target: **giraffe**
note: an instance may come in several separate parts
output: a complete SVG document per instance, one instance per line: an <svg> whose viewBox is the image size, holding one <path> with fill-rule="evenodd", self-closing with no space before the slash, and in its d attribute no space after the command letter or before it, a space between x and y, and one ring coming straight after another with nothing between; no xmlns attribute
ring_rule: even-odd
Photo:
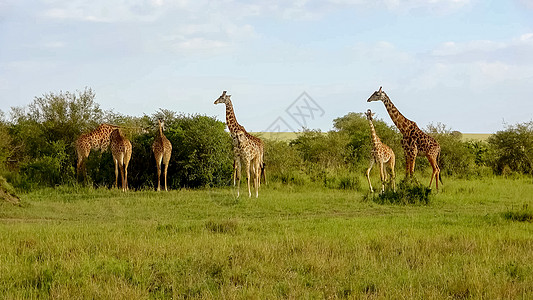
<svg viewBox="0 0 533 300"><path fill-rule="evenodd" d="M378 101L382 101L384 104L391 118L403 136L401 143L406 157L406 175L408 178L412 177L414 172L415 162L417 156L426 156L433 170L429 185L430 189L433 179L435 179L436 189L438 192L438 181L442 181L440 177L440 169L438 165L438 161L440 156L440 146L436 140L422 131L415 122L404 117L398 110L384 91L383 91L381 86L380 89L372 94L366 102Z"/></svg>
<svg viewBox="0 0 533 300"><path fill-rule="evenodd" d="M122 182L122 191L128 191L127 176L127 170L129 162L131 158L132 152L132 147L131 142L126 138L122 134L119 128L113 130L110 137L110 142L111 150L115 167L115 187L118 187L118 181L119 167L120 165L120 170Z"/></svg>
<svg viewBox="0 0 533 300"><path fill-rule="evenodd" d="M236 133L237 145L238 151L241 159L244 161L247 178L249 197L251 197L250 180L252 175L253 179L253 183L255 190L255 197L258 198L258 193L260 177L261 152L259 146L251 139L247 136L245 131L239 130ZM240 183L240 176L237 190L237 197L239 197Z"/></svg>
<svg viewBox="0 0 533 300"><path fill-rule="evenodd" d="M223 91L222 95L216 100L215 100L214 104L218 104L223 103L226 107L226 123L230 132L232 138L234 154L234 161L233 166L234 170L233 175L233 181L234 187L236 184L236 178L239 178L240 183L241 169L241 163L240 154L238 150L238 141L236 135L237 131L243 131L247 138L257 145L259 149L260 153L260 162L261 172L266 185L266 176L264 158L264 144L262 140L248 133L243 126L238 123L235 116L233 106L230 97L232 96L227 94L227 91Z"/></svg>
<svg viewBox="0 0 533 300"><path fill-rule="evenodd" d="M371 128L372 147L370 165L366 172L366 174L371 192L374 192L370 179L369 175L374 163L379 164L380 168L381 188L381 192L384 192L384 183L387 179L387 171L383 164L387 163L391 170L391 177L393 189L395 192L395 155L393 151L390 147L383 143L377 135L375 129L373 125L373 117L374 115L369 108L365 114L369 122L370 130Z"/></svg>
<svg viewBox="0 0 533 300"><path fill-rule="evenodd" d="M164 177L165 191L168 191L167 186L167 171L171 155L172 149L172 145L170 141L166 138L163 132L164 128L164 121L159 119L158 121L159 127L158 135L155 139L152 145L152 150L154 153L157 169L157 174L158 180L157 191L160 191L160 186L161 166L163 162L164 166L164 171L163 175Z"/></svg>
<svg viewBox="0 0 533 300"><path fill-rule="evenodd" d="M91 132L80 135L76 141L77 163L77 176L79 179L80 172L83 171L84 178L87 179L86 165L86 161L92 149L97 149L101 151L105 151L108 147L110 143L110 136L113 130L120 128L114 125L106 124L102 124Z"/></svg>

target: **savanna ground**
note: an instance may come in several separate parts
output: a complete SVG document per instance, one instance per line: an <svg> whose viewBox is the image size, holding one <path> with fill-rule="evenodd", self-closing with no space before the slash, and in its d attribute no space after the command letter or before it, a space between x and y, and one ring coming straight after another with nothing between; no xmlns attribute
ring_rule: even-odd
<svg viewBox="0 0 533 300"><path fill-rule="evenodd" d="M379 205L365 197L366 187L362 192L305 186L290 186L274 183L261 187L260 198L234 197L233 189L225 188L162 192L142 191L123 193L114 190L67 187L44 189L22 195L22 206L0 203L0 295L6 299L29 298L75 299L194 298L340 298L441 299L446 298L533 299L533 226L532 219L533 179L526 177L511 179L492 177L470 181L448 178L442 191L431 196L430 205Z"/></svg>

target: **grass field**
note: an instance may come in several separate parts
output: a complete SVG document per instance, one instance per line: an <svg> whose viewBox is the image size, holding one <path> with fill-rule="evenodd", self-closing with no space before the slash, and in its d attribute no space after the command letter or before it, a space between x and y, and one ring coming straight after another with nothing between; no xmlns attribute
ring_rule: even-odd
<svg viewBox="0 0 533 300"><path fill-rule="evenodd" d="M271 184L262 188L258 199L234 198L232 189L184 190L158 193L150 191L121 193L117 191L61 187L33 192L22 196L22 207L0 202L0 294L4 299L37 298L69 299L224 298L319 298L460 299L464 298L493 299L533 299L533 228L532 217L533 182L531 178L512 179L494 178L468 181L449 178L441 192L432 196L429 206L379 205L365 198L361 192Z"/></svg>

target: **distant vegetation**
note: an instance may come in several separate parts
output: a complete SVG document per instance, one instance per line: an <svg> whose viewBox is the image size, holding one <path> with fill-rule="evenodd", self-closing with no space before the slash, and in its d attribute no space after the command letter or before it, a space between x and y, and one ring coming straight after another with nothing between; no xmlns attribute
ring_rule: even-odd
<svg viewBox="0 0 533 300"><path fill-rule="evenodd" d="M14 107L8 115L0 111L0 174L17 189L28 190L32 188L76 183L75 168L76 159L74 142L79 135L93 129L104 122L122 126L134 146L129 172L130 189L152 189L155 184L155 163L150 146L154 138L158 118L165 119L166 128L165 133L174 146L168 174L170 189L212 186L226 186L231 183L232 161L231 141L223 122L207 116L197 115L186 115L165 109L144 116L126 116L116 112L102 110L95 100L95 93L89 88L82 91L51 93L37 97L26 107ZM265 141L265 157L269 179L286 184L313 184L330 188L349 189L362 189L365 185L361 184L363 171L367 168L370 155L370 134L367 121L362 114L352 112L333 120L333 130L326 132L307 130L297 133L258 133ZM443 176L470 177L495 175L531 174L533 170L533 122L510 126L489 136L468 135L453 131L443 124L431 125L425 130L438 140L442 148L440 164ZM93 151L89 157L88 166L89 180L93 186L110 186L114 180L114 168L110 152L101 153ZM381 120L375 120L376 130L382 141L392 147L397 157L397 174L402 178L404 167L403 151L400 145L401 136L397 129ZM426 174L428 166L427 159L418 159L417 171ZM271 138L281 134L281 138Z"/></svg>

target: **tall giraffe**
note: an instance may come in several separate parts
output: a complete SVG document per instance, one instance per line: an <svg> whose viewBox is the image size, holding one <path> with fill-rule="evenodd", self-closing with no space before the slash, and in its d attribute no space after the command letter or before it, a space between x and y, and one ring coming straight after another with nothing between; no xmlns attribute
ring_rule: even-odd
<svg viewBox="0 0 533 300"><path fill-rule="evenodd" d="M226 123L230 132L232 138L234 154L234 166L233 179L234 187L236 184L236 178L238 177L240 183L241 169L241 165L240 154L238 150L238 141L236 135L237 131L243 131L247 138L251 140L251 142L255 143L259 149L260 153L260 166L263 177L266 185L266 178L264 158L264 144L262 140L248 133L243 126L238 123L235 116L233 106L230 97L232 95L227 95L227 91L223 91L222 95L216 100L215 100L214 104L218 104L223 103L226 107Z"/></svg>
<svg viewBox="0 0 533 300"><path fill-rule="evenodd" d="M110 136L113 130L120 128L114 125L106 124L101 124L98 128L88 133L82 134L76 141L77 163L77 176L79 177L80 172L83 171L84 178L86 179L87 175L86 168L86 161L92 149L97 149L101 151L105 151L109 147L110 141Z"/></svg>
<svg viewBox="0 0 533 300"><path fill-rule="evenodd" d="M403 136L401 143L406 157L406 176L411 178L414 172L415 162L417 156L426 156L433 170L429 185L430 188L433 180L435 178L436 189L438 192L438 181L441 180L440 175L440 169L438 165L438 161L440 154L440 146L436 140L422 131L415 122L404 117L393 104L390 99L382 89L380 86L380 89L372 94L366 102L378 101L382 101L384 104L391 118Z"/></svg>
<svg viewBox="0 0 533 300"><path fill-rule="evenodd" d="M244 161L247 178L249 197L251 197L250 180L252 175L253 179L253 183L255 190L255 197L258 198L258 193L260 177L261 151L257 144L253 142L253 140L247 137L246 132L241 130L236 131L237 144L237 148L241 159ZM237 193L237 197L239 197L240 183L240 176L239 178Z"/></svg>
<svg viewBox="0 0 533 300"><path fill-rule="evenodd" d="M370 179L369 175L374 163L379 164L380 168L381 188L381 192L385 191L384 190L384 183L387 179L387 173L386 168L383 164L387 163L391 170L391 177L393 189L395 192L395 155L393 151L390 147L383 143L377 135L375 129L373 125L373 117L374 115L369 108L365 114L367 118L371 130L372 146L370 165L366 172L366 174L371 192L374 192Z"/></svg>
<svg viewBox="0 0 533 300"><path fill-rule="evenodd" d="M164 121L159 119L158 121L159 127L158 135L155 139L152 145L152 150L153 150L156 162L158 182L157 191L160 191L160 185L161 167L162 163L165 165L164 170L164 177L165 191L167 191L167 171L171 155L172 149L172 145L170 141L166 137L163 132L164 128Z"/></svg>
<svg viewBox="0 0 533 300"><path fill-rule="evenodd" d="M110 145L114 163L115 165L115 187L118 187L118 182L119 166L120 170L122 182L122 191L128 191L127 176L127 170L132 153L132 146L130 141L125 137L121 133L120 129L116 129L111 132L110 138Z"/></svg>

